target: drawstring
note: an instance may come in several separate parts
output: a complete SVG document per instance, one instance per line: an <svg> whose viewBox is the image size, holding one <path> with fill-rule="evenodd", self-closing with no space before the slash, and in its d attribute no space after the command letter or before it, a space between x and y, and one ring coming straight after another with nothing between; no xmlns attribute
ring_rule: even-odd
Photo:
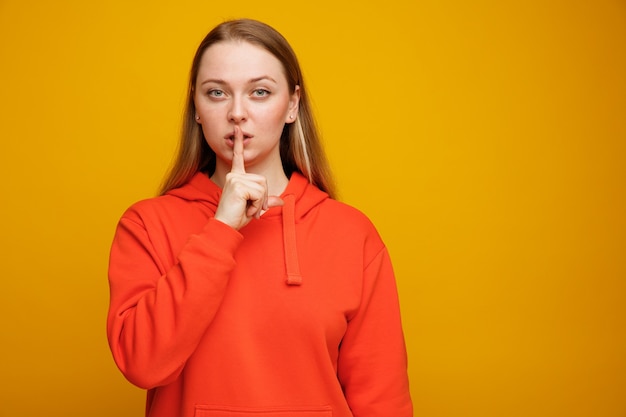
<svg viewBox="0 0 626 417"><path fill-rule="evenodd" d="M302 277L300 273L298 258L295 225L295 196L291 194L283 197L284 204L282 209L283 219L283 227L284 249L287 275L286 282L289 285L301 285L302 281Z"/></svg>

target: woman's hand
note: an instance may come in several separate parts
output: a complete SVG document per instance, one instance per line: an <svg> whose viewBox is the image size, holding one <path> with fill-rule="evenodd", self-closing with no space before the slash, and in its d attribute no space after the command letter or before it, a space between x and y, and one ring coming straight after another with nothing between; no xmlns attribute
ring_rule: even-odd
<svg viewBox="0 0 626 417"><path fill-rule="evenodd" d="M239 126L235 126L234 137L233 155L231 171L226 175L221 197L215 215L216 219L238 230L246 225L254 218L258 218L271 207L283 205L282 200L278 197L268 195L268 187L266 178L261 175L246 173L243 152L244 154L243 133Z"/></svg>

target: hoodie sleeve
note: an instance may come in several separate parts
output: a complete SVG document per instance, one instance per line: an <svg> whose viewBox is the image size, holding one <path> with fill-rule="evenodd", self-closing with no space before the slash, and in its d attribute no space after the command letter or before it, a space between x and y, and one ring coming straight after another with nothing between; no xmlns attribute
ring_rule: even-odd
<svg viewBox="0 0 626 417"><path fill-rule="evenodd" d="M173 266L166 269L162 266L167 263L161 260L139 215L122 217L118 226L111 249L109 268L110 302L107 324L107 334L112 353L117 365L129 381L142 388L148 389L167 384L177 378L187 360L194 351L218 309L227 285L231 270L235 267L234 252L243 238L239 233L211 217L200 234L191 236L177 257Z"/></svg>
<svg viewBox="0 0 626 417"><path fill-rule="evenodd" d="M384 247L364 269L361 305L349 321L340 349L338 365L338 376L344 389L345 396L355 417L372 417L379 416L412 417L413 413L408 382L406 349L402 330L397 289L390 259L387 251Z"/></svg>

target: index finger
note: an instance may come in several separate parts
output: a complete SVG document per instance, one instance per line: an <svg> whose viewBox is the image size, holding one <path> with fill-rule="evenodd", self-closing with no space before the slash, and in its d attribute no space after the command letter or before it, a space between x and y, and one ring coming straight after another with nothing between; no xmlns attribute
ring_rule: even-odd
<svg viewBox="0 0 626 417"><path fill-rule="evenodd" d="M234 131L234 137L233 154L231 172L238 173L245 173L245 168L243 152L244 154L244 147L243 140L244 142L243 133L239 126L235 126Z"/></svg>

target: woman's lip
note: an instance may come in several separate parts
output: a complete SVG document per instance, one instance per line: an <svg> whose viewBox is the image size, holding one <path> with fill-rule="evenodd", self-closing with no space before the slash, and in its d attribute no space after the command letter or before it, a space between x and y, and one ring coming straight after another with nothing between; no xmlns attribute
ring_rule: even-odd
<svg viewBox="0 0 626 417"><path fill-rule="evenodd" d="M230 133L224 136L225 139L233 141L235 136L233 131L233 133ZM254 136L246 132L242 132L244 139L244 140L249 139L253 137Z"/></svg>
<svg viewBox="0 0 626 417"><path fill-rule="evenodd" d="M230 136L225 137L226 142L229 147L234 147L234 138L232 135ZM252 137L253 136L249 136L245 135L244 136L243 144L245 145L249 142Z"/></svg>

